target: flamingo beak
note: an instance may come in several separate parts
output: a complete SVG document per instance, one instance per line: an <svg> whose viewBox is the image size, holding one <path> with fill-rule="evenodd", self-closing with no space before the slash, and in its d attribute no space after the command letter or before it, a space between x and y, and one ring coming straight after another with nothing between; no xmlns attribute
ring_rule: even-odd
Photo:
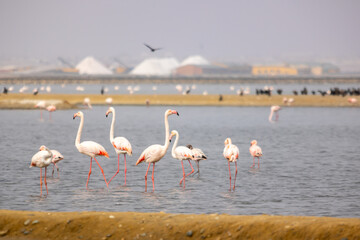
<svg viewBox="0 0 360 240"><path fill-rule="evenodd" d="M73 116L73 121L75 119L77 115L75 113Z"/></svg>
<svg viewBox="0 0 360 240"><path fill-rule="evenodd" d="M179 116L179 114L180 113L176 112L177 116Z"/></svg>

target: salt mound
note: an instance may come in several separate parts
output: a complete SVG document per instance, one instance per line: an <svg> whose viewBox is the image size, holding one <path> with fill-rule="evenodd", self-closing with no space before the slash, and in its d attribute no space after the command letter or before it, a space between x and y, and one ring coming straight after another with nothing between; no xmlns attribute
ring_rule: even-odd
<svg viewBox="0 0 360 240"><path fill-rule="evenodd" d="M156 58L151 58L145 60L135 67L130 73L130 74L137 75L149 75L164 76L171 75L174 69L175 70L179 65L179 63L177 59L173 58L164 58L160 59Z"/></svg>
<svg viewBox="0 0 360 240"><path fill-rule="evenodd" d="M80 72L78 73L82 75L84 74L93 75L107 75L112 74L112 71L107 68L93 57L86 57L86 58L76 65L76 69Z"/></svg>
<svg viewBox="0 0 360 240"><path fill-rule="evenodd" d="M190 56L184 60L182 61L181 66L190 65L210 65L210 62L206 59L199 55L193 55L195 56Z"/></svg>

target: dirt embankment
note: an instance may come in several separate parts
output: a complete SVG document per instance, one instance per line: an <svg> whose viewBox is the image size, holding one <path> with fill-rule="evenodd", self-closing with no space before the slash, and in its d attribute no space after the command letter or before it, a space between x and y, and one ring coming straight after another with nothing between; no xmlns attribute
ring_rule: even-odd
<svg viewBox="0 0 360 240"><path fill-rule="evenodd" d="M237 216L222 214L202 214L198 215L190 214L147 213L125 212L32 212L22 211L0 210L0 239L165 239L291 239L350 239L360 239L360 219L356 218L301 217L293 216L271 216L267 215L249 216Z"/></svg>
<svg viewBox="0 0 360 240"><path fill-rule="evenodd" d="M52 104L56 105L57 109L81 108L85 98L89 98L92 105L106 105L106 98L112 98L112 105L147 105L173 105L196 106L268 106L275 105L301 107L360 107L360 96L354 97L357 101L353 103L348 102L348 97L334 96L306 95L296 96L283 96L275 95L270 97L263 95L247 95L243 96L231 95L179 95L113 95L87 94L42 94L38 95L28 94L13 93L9 94L0 94L0 109L33 109L35 104L40 100L44 100L47 105ZM286 104L283 102L283 98L292 98L294 102Z"/></svg>

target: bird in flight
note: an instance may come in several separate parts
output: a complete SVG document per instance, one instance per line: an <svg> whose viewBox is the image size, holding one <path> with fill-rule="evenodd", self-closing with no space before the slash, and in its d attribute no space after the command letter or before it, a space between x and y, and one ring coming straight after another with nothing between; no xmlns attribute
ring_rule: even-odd
<svg viewBox="0 0 360 240"><path fill-rule="evenodd" d="M163 48L154 48L145 43L144 44L145 46L149 48L151 52L154 52L161 49Z"/></svg>

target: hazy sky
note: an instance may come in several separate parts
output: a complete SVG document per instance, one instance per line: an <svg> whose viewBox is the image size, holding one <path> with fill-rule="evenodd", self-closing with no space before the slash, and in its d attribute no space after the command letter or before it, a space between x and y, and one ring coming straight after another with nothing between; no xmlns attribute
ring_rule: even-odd
<svg viewBox="0 0 360 240"><path fill-rule="evenodd" d="M151 55L144 46L144 42L154 46L163 48L156 56L173 56L181 60L189 55L200 54L211 60L243 61L250 58L319 57L360 57L360 1L354 0L252 0L245 1L237 0L157 0L120 0L114 1L98 0L63 0L59 1L39 0L0 0L0 59L23 58L37 58L53 60L59 56L70 59L81 59L90 55L102 59L117 57L123 60L142 59Z"/></svg>

